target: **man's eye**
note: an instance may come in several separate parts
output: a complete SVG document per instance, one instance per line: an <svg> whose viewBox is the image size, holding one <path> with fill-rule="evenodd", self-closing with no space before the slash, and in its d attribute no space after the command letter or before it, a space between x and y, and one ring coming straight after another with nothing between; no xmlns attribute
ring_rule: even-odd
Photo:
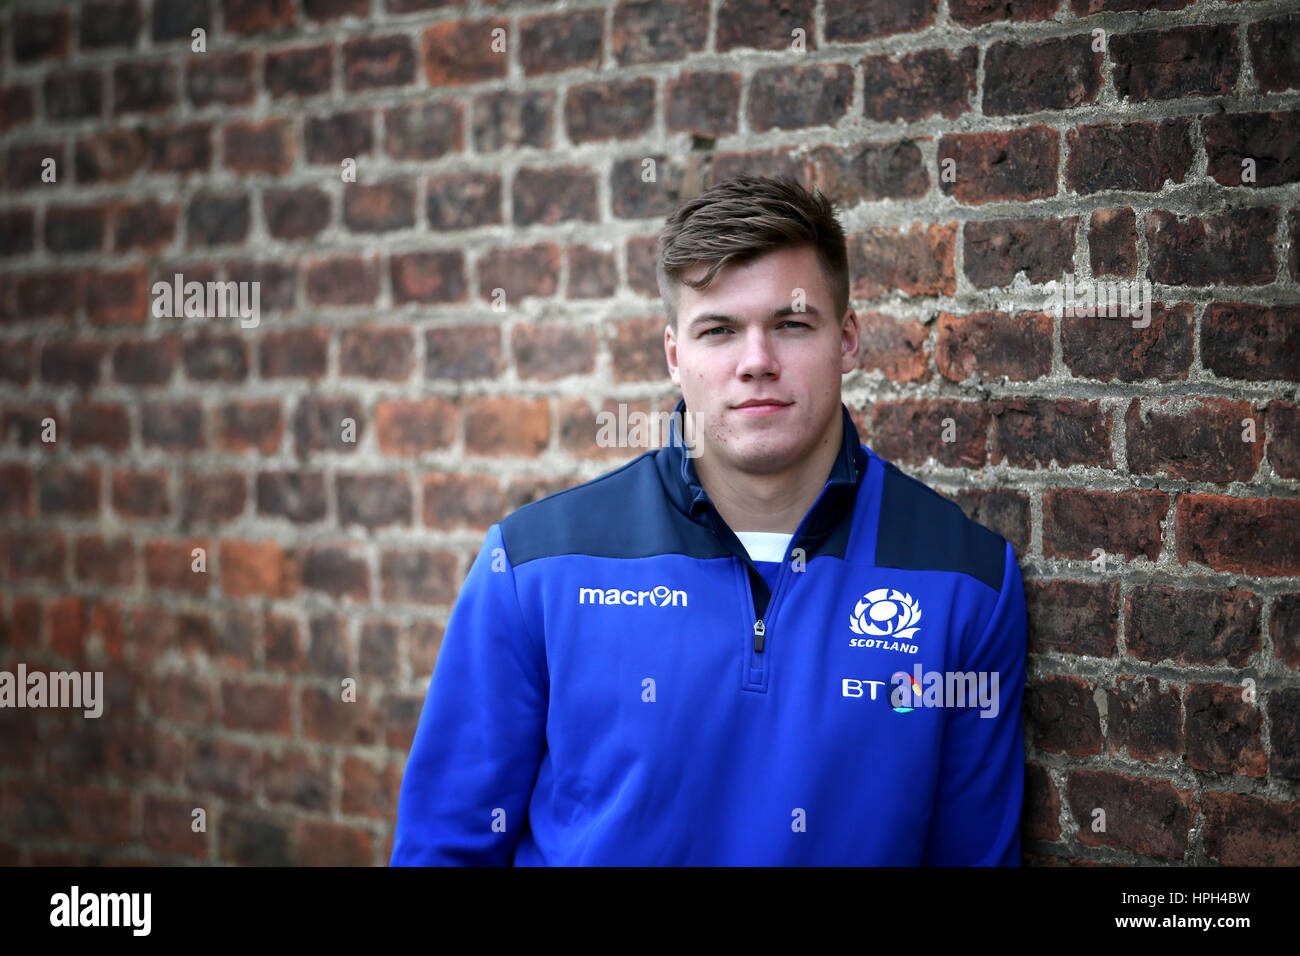
<svg viewBox="0 0 1300 956"><path fill-rule="evenodd" d="M711 336L715 332L724 332L730 330L724 326L718 326L705 330L702 334L702 336Z"/></svg>
<svg viewBox="0 0 1300 956"><path fill-rule="evenodd" d="M806 328L811 328L810 324L797 320L787 320L781 324L784 325L791 325Z"/></svg>

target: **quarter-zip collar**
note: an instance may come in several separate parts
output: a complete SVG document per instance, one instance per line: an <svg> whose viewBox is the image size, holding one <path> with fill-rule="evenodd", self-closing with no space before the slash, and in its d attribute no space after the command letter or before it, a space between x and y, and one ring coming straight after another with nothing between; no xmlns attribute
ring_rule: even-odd
<svg viewBox="0 0 1300 956"><path fill-rule="evenodd" d="M842 443L821 496L807 515L802 525L802 538L820 538L829 533L853 506L860 483L867 470L869 455L861 445L859 435L847 408L841 403L843 429ZM658 451L660 472L665 486L678 509L698 523L716 527L709 512L721 523L721 517L700 482L692 459L686 455L680 429L686 410L685 399L680 399L674 409L670 425L670 437L667 445Z"/></svg>

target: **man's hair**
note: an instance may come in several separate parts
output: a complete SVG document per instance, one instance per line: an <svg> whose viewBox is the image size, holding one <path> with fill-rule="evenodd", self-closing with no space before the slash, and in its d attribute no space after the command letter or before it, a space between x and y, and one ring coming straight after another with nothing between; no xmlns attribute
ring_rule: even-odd
<svg viewBox="0 0 1300 956"><path fill-rule="evenodd" d="M724 266L743 264L769 252L785 248L812 246L834 303L836 321L842 318L849 305L849 277L846 237L835 215L833 202L818 190L811 193L790 177L775 178L741 175L716 185L685 202L669 215L659 236L656 278L672 326L677 327L678 286L685 285L698 290L706 287ZM707 273L694 281L686 281L682 274L699 265L709 265Z"/></svg>

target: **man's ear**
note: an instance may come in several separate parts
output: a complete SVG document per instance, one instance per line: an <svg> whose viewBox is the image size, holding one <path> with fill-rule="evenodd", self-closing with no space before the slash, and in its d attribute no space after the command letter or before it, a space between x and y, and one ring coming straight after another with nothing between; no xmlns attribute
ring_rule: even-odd
<svg viewBox="0 0 1300 956"><path fill-rule="evenodd" d="M680 388L680 378L678 364L676 342L676 336L671 323L665 327L665 334L664 343L666 360L673 385Z"/></svg>
<svg viewBox="0 0 1300 956"><path fill-rule="evenodd" d="M856 313L850 308L846 313L841 326L841 368L842 374L852 371L857 367L860 342L860 333Z"/></svg>

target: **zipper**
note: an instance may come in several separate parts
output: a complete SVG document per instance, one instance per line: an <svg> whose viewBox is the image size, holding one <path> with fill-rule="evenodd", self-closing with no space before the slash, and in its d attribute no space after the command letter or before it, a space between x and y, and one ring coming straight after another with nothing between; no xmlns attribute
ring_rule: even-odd
<svg viewBox="0 0 1300 956"><path fill-rule="evenodd" d="M782 561L775 588L771 592L765 614L768 621L774 620L779 597L783 592L783 587L790 563L790 556L801 539L805 524L821 503L829 486L823 487L823 490L814 504L805 515L792 537ZM755 653L762 654L767 638L768 624L756 614L753 629L754 640L753 647ZM751 609L753 606L753 596L747 568L752 567L752 561L744 559L746 567L746 582L750 589Z"/></svg>

